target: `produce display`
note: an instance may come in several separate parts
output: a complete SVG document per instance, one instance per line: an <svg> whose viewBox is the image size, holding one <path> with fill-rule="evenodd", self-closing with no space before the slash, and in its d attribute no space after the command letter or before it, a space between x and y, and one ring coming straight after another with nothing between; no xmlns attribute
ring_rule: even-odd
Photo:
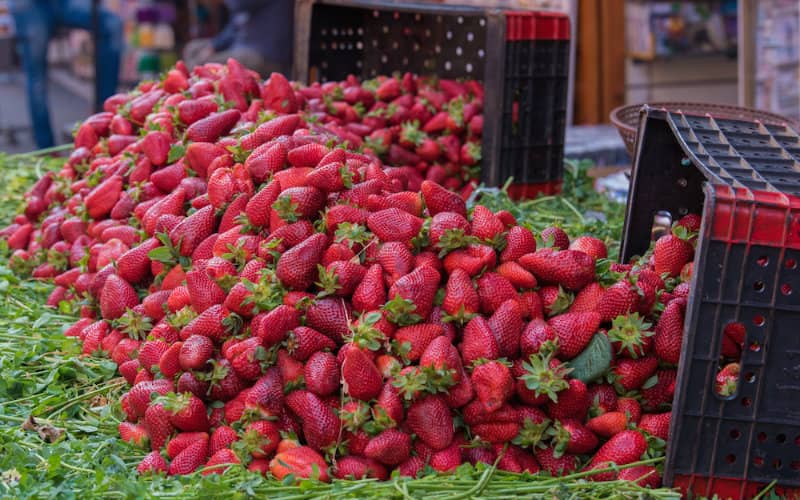
<svg viewBox="0 0 800 500"><path fill-rule="evenodd" d="M491 464L502 471L559 476L583 471L591 481L625 480L649 487L660 486L660 471L652 464L625 466L664 454L699 217L690 214L677 221L646 255L628 264L611 263L605 241L586 235L572 238L556 225L536 234L510 212L468 203L479 155L481 89L475 82L427 81L410 75L302 87L275 73L264 83L232 59L225 65L209 64L189 72L180 64L162 79L105 101L105 112L90 117L77 129L74 149L60 172L43 176L28 192L24 211L1 234L12 252L8 265L18 273L55 282L48 305L75 308L80 317L64 334L80 339L85 356L102 350L131 387L119 399L126 418L117 427L122 440L151 451L135 466L140 474L225 473L238 466L280 479L388 478L455 471L463 462ZM717 377L721 390L730 391L734 361ZM731 331L730 359L740 352L742 339Z"/></svg>

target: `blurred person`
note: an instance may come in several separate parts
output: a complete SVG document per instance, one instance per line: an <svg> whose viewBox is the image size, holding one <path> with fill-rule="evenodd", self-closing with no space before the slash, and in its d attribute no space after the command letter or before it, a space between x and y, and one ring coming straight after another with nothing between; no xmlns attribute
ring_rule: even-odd
<svg viewBox="0 0 800 500"><path fill-rule="evenodd" d="M10 8L16 27L16 36L22 60L23 69L26 75L26 88L28 103L37 148L46 148L55 145L48 109L47 88L47 54L49 41L58 27L92 29L92 0L10 0ZM122 48L122 22L117 15L100 7L98 13L98 45L95 49L95 56L102 62L98 66L100 73L94 76L99 80L100 103L116 92L119 76L120 56Z"/></svg>
<svg viewBox="0 0 800 500"><path fill-rule="evenodd" d="M264 77L273 72L289 73L292 64L294 0L225 0L224 3L229 12L229 22L216 37L209 39L199 39L189 42L184 51L184 60L190 67L208 62L224 63L229 58L234 58L250 69L257 71Z"/></svg>

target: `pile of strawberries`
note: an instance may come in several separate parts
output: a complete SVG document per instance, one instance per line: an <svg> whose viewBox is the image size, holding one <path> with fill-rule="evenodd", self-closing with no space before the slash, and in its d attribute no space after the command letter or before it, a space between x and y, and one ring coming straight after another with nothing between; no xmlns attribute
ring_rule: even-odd
<svg viewBox="0 0 800 500"><path fill-rule="evenodd" d="M143 83L133 92L108 99L104 112L88 118L77 131L74 150L59 173L41 178L26 195L25 211L2 234L13 253L9 262L16 270L55 281L49 305L78 304L81 318L64 333L81 339L84 354L105 352L132 386L120 401L127 420L118 426L122 439L151 450L137 470L177 474L221 472L237 464L276 477L388 477L393 470L412 477L427 469L448 472L464 462L495 463L506 471L560 474L632 463L662 450L668 431L698 216L686 216L636 264L610 264L604 242L586 235L573 240L555 226L536 235L507 212L466 206L463 197L441 186L430 137L461 126L470 139L480 137L477 85L439 82L442 91L432 91L415 78L381 78L374 92L354 82L298 87L275 73L264 83L232 59L225 65L207 64L190 72L180 63L159 83ZM660 484L659 471L648 465L591 475L600 481L620 477L652 486ZM400 109L423 124L395 127L392 115ZM456 165L454 138L440 154ZM458 99L464 101L460 120L447 124ZM382 152L386 143L387 167L376 155Z"/></svg>

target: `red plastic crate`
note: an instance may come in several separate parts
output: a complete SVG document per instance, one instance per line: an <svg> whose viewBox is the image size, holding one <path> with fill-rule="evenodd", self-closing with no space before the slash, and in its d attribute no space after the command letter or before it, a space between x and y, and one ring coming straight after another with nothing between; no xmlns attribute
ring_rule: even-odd
<svg viewBox="0 0 800 500"><path fill-rule="evenodd" d="M690 212L702 215L676 388L664 480L695 495L740 498L751 497L774 480L782 496L800 496L800 281L800 138L794 130L785 126L689 115L644 107L640 123L621 254L623 260L645 253L649 245L653 218L657 211L668 211L676 218ZM725 399L714 391L714 378L718 369L723 331L730 323L740 323L746 331L737 393Z"/></svg>

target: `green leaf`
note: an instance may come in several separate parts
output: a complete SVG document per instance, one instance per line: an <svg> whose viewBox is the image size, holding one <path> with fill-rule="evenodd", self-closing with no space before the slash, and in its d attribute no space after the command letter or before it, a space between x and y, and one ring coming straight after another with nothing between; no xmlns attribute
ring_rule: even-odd
<svg viewBox="0 0 800 500"><path fill-rule="evenodd" d="M164 263L171 263L174 261L174 257L171 251L166 247L158 247L148 252L148 257L152 260Z"/></svg>
<svg viewBox="0 0 800 500"><path fill-rule="evenodd" d="M596 333L587 347L575 358L568 363L573 369L571 376L584 382L588 383L600 377L610 366L612 359L612 348L607 336L601 333Z"/></svg>
<svg viewBox="0 0 800 500"><path fill-rule="evenodd" d="M186 148L181 144L176 144L172 145L169 151L168 156L167 163L169 164L173 163L177 161L184 156L186 152Z"/></svg>

